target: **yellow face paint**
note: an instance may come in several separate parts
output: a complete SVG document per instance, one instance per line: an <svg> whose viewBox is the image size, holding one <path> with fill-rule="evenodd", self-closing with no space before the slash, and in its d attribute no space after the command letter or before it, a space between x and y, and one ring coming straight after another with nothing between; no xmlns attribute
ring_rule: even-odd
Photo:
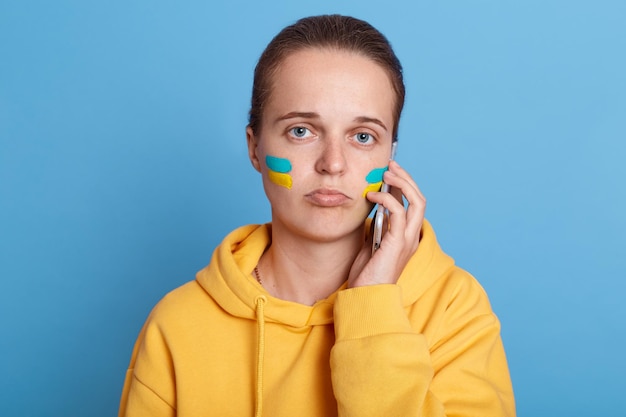
<svg viewBox="0 0 626 417"><path fill-rule="evenodd" d="M370 192L375 192L379 191L382 185L382 181L374 183L368 185L365 189L362 195L364 197L366 197L367 193Z"/></svg>
<svg viewBox="0 0 626 417"><path fill-rule="evenodd" d="M270 181L280 186L282 186L290 190L292 186L292 177L287 173L291 171L291 164L289 160L284 158L280 158L268 155L267 155L265 159L268 170L268 177Z"/></svg>
<svg viewBox="0 0 626 417"><path fill-rule="evenodd" d="M268 177L270 181L280 186L282 186L288 189L291 189L292 185L292 179L290 175L285 173L281 173L270 170L268 170Z"/></svg>

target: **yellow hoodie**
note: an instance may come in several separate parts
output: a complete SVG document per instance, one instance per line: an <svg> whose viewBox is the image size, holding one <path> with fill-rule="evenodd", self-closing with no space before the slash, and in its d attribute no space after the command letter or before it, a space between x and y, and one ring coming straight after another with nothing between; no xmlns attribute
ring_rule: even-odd
<svg viewBox="0 0 626 417"><path fill-rule="evenodd" d="M395 285L379 285L347 289L343 287L326 299L309 306L273 298L254 280L251 273L269 242L271 225L247 226L233 231L215 251L210 264L192 281L166 295L152 311L137 340L124 385L119 416L265 416L276 417L332 416L353 417L424 416L467 416L486 417L515 415L514 399L497 319L482 288L470 274L455 266L453 260L440 250L431 226L425 221L419 248Z"/></svg>

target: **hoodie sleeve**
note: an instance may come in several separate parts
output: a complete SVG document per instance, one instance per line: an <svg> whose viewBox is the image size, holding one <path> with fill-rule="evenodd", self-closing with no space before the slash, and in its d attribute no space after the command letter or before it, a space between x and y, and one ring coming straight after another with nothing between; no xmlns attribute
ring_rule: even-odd
<svg viewBox="0 0 626 417"><path fill-rule="evenodd" d="M175 403L174 371L171 358L167 345L159 328L154 322L148 319L141 332L135 344L130 364L126 374L118 416L123 417L145 416L162 417L172 417L176 416Z"/></svg>
<svg viewBox="0 0 626 417"><path fill-rule="evenodd" d="M397 285L377 285L349 289L339 293L334 307L336 342L331 353L331 368L333 388L338 405L338 413L340 417L395 416L472 416L481 417L514 416L515 410L506 361L499 333L499 323L491 311L483 291L470 289L470 294L456 294L452 300L440 300L436 303L441 312L433 312L431 306L421 309L418 302L408 310L403 307L401 288ZM425 318L432 322L434 316L438 321L437 329L427 336L415 330Z"/></svg>

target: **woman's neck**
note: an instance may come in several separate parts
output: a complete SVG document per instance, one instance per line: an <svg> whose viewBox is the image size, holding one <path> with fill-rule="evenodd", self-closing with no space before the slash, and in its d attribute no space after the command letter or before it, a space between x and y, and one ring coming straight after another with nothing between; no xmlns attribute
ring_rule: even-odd
<svg viewBox="0 0 626 417"><path fill-rule="evenodd" d="M263 286L274 297L307 305L312 305L317 301L327 298L340 287L346 281L355 258L362 245L364 237L362 230L358 230L342 239L330 242L323 242L305 239L300 236L296 236L278 225L272 225L272 244L259 260L258 271L262 278Z"/></svg>

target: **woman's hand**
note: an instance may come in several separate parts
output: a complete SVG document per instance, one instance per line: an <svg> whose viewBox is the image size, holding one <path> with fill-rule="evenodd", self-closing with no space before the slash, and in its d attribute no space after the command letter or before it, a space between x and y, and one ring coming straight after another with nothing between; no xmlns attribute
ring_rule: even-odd
<svg viewBox="0 0 626 417"><path fill-rule="evenodd" d="M383 225L383 238L379 249L372 256L371 249L371 236L367 239L352 266L348 280L348 288L368 285L383 284L395 284L408 261L418 248L421 229L424 217L426 202L417 185L408 173L394 161L390 161L389 168L384 175L384 180L391 188L391 193L375 192L369 192L366 197L370 201L384 206L389 212L388 222ZM408 209L404 208L403 197L408 201Z"/></svg>

